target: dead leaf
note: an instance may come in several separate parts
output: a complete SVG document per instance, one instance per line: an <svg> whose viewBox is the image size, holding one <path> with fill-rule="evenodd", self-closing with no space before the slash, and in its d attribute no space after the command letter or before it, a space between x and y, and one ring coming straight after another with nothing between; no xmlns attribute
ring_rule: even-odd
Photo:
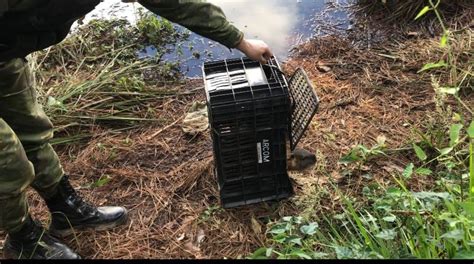
<svg viewBox="0 0 474 264"><path fill-rule="evenodd" d="M184 248L185 246L185 249L191 253L196 256L196 254L200 252L200 248L196 247L192 241L188 241L190 242L185 243Z"/></svg>
<svg viewBox="0 0 474 264"><path fill-rule="evenodd" d="M205 235L204 230L200 229L198 232L196 239L196 243L199 248L201 244L205 238Z"/></svg>
<svg viewBox="0 0 474 264"><path fill-rule="evenodd" d="M197 259L201 259L204 257L201 251L200 247L205 238L205 234L204 230L200 229L197 233L197 235L191 234L187 236L190 238L189 241L184 244L184 248L190 253L194 255Z"/></svg>
<svg viewBox="0 0 474 264"><path fill-rule="evenodd" d="M331 178L337 183L341 183L344 179L345 177L341 175L338 171L333 171L331 174Z"/></svg>
<svg viewBox="0 0 474 264"><path fill-rule="evenodd" d="M320 72L325 73L327 73L331 71L333 69L327 66L317 66L317 68Z"/></svg>
<svg viewBox="0 0 474 264"><path fill-rule="evenodd" d="M207 105L201 102L195 102L191 108L190 112L186 116L183 121L182 126L183 131L187 134L192 135L196 135L207 130L209 126L208 114Z"/></svg>
<svg viewBox="0 0 474 264"><path fill-rule="evenodd" d="M259 222L258 223L258 219L257 221L254 216L252 216L251 221L252 230L257 234L261 234L262 232L262 228Z"/></svg>
<svg viewBox="0 0 474 264"><path fill-rule="evenodd" d="M405 170L404 169L396 165L392 164L386 166L384 166L383 169L390 173L392 173L396 171L397 172L401 173Z"/></svg>
<svg viewBox="0 0 474 264"><path fill-rule="evenodd" d="M324 63L322 62L318 62L317 66L316 67L319 71L323 73L327 73L333 70L332 69L332 68L328 66Z"/></svg>
<svg viewBox="0 0 474 264"><path fill-rule="evenodd" d="M378 145L381 146L385 146L386 144L387 138L383 135L379 135L376 140Z"/></svg>

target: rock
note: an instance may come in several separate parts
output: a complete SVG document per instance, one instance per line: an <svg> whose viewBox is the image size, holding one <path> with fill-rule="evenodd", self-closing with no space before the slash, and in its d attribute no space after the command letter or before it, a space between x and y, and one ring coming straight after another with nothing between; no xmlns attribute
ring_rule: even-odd
<svg viewBox="0 0 474 264"><path fill-rule="evenodd" d="M319 62L316 67L318 70L319 71L323 73L327 73L333 70L332 69L332 68L328 66L323 63Z"/></svg>

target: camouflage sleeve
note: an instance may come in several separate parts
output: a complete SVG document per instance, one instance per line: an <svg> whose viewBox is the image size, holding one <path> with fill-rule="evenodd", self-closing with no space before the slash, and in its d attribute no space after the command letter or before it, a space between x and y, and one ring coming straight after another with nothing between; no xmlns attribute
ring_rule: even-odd
<svg viewBox="0 0 474 264"><path fill-rule="evenodd" d="M221 8L202 0L139 0L140 5L141 4L151 11L171 21L179 24L198 34L210 39L214 40L230 48L234 48L239 44L243 37L243 33L229 22L226 18Z"/></svg>

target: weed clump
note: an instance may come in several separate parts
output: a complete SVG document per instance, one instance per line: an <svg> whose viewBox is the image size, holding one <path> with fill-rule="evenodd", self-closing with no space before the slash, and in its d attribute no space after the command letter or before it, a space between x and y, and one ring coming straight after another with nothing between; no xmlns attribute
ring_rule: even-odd
<svg viewBox="0 0 474 264"><path fill-rule="evenodd" d="M39 100L44 106L46 112L58 128L58 132L74 132L75 137L56 138L55 143L73 142L79 139L88 138L91 134L88 130L95 125L102 124L114 129L131 129L139 122L161 122L160 117L154 115L151 111L161 99L175 95L173 89L162 87L166 85L174 85L180 82L179 62L168 62L163 60L162 56L173 49L176 43L186 40L190 34L177 30L169 21L161 19L150 13L141 13L137 25L132 25L126 20L117 19L107 20L93 20L77 29L62 43L36 54L34 60L33 66L36 73L39 90Z"/></svg>

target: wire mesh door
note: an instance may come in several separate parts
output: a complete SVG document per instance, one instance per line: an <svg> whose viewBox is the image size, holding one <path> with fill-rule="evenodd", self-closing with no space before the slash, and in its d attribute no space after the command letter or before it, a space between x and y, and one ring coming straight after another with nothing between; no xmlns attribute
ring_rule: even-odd
<svg viewBox="0 0 474 264"><path fill-rule="evenodd" d="M289 87L292 103L290 138L291 150L294 150L307 129L319 107L319 100L311 81L304 70L300 68L298 68L289 81Z"/></svg>

